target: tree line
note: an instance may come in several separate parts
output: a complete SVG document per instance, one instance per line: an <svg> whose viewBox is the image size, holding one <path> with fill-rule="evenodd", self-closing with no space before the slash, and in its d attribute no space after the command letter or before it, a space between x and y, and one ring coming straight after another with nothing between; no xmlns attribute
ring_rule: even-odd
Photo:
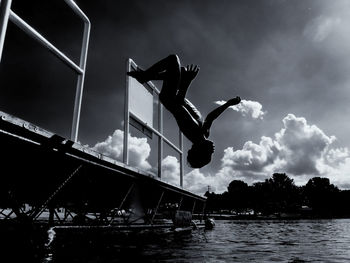
<svg viewBox="0 0 350 263"><path fill-rule="evenodd" d="M350 217L350 190L341 190L336 186L330 183L329 178L315 177L311 179L303 186L296 186L293 179L289 178L285 173L274 173L271 178L267 179L263 182L257 182L250 186L242 180L233 180L228 186L227 191L221 194L216 194L208 191L204 194L207 198L207 211L211 213L220 211L224 211L241 214L248 210L253 211L254 215L275 215L283 213L287 214L304 215L310 217L325 217L329 218L338 217Z"/></svg>

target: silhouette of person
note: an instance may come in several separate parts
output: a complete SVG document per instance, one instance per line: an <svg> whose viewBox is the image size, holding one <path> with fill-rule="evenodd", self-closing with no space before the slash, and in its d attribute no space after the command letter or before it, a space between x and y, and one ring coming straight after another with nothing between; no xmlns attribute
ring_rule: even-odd
<svg viewBox="0 0 350 263"><path fill-rule="evenodd" d="M198 110L189 100L185 98L188 89L191 83L198 73L200 69L197 65L188 65L183 68L177 55L170 55L156 63L146 70L143 70L139 68L135 71L127 72L128 75L134 78L140 83L144 83L151 80L163 80L162 89L159 96L160 100L167 110L173 114L181 131L193 144L187 155L187 161L192 168L200 168L206 165L211 161L211 157L214 151L214 143L208 139L212 122L230 106L240 103L240 97L236 97L229 100L224 104L211 111L204 120Z"/></svg>

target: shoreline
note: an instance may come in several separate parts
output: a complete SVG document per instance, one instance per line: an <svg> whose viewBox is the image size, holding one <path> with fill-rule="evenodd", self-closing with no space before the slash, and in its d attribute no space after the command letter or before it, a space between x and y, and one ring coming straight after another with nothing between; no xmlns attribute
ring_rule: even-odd
<svg viewBox="0 0 350 263"><path fill-rule="evenodd" d="M208 214L207 217L216 220L322 220L343 219L350 219L350 215L346 216L332 216L310 215L268 215L264 216L258 215L239 215L219 214ZM192 217L195 219L200 219L195 215Z"/></svg>

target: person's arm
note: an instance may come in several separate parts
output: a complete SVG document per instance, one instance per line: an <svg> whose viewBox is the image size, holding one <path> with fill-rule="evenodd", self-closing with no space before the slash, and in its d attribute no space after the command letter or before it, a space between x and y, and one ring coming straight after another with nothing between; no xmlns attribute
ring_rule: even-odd
<svg viewBox="0 0 350 263"><path fill-rule="evenodd" d="M236 97L231 99L224 104L218 107L209 113L206 118L204 122L203 127L205 137L209 137L210 129L213 122L216 119L229 107L240 103L241 100L239 96Z"/></svg>

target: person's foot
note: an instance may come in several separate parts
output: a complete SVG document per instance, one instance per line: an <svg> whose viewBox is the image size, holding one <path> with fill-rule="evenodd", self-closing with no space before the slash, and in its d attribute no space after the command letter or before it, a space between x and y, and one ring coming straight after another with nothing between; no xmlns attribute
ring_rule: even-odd
<svg viewBox="0 0 350 263"><path fill-rule="evenodd" d="M133 71L127 72L127 75L134 78L139 82L142 84L148 81L147 80L145 77L145 71L139 68L135 71Z"/></svg>
<svg viewBox="0 0 350 263"><path fill-rule="evenodd" d="M241 98L238 96L234 98L233 98L228 101L229 104L233 106L234 105L236 105L240 103L241 102Z"/></svg>

